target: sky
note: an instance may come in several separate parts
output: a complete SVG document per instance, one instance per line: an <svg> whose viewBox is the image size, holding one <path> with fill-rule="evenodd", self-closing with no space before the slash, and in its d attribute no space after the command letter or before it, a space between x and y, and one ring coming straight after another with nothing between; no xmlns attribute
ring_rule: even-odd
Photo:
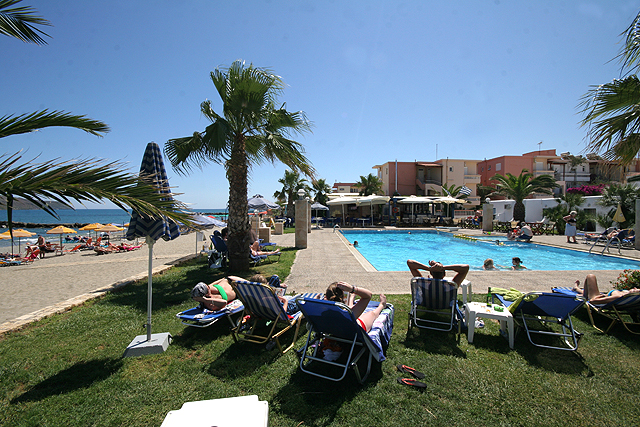
<svg viewBox="0 0 640 427"><path fill-rule="evenodd" d="M592 86L606 83L620 76L620 64L613 60L620 51L623 33L640 10L640 0L548 1L467 0L447 1L261 1L161 0L149 1L23 0L53 25L40 28L49 35L48 45L39 46L0 36L2 89L0 117L34 112L41 109L60 110L106 122L112 130L102 138L74 129L54 128L0 139L2 153L22 152L26 160L94 158L125 161L131 172L137 172L147 143L155 140L162 148L167 140L203 131L210 122L200 114L200 104L209 98L215 111L222 114L221 102L209 77L211 71L240 59L279 74L287 86L279 100L290 111L304 111L313 125L312 132L296 137L317 172L328 184L359 181L359 177L377 173L371 167L391 161L434 161L440 159L482 159L546 149L577 154L584 152L586 131L580 124L580 99ZM213 163L184 176L175 172L165 158L170 184L194 210L225 209L228 198L228 184L223 166ZM272 200L287 166L268 163L252 167L248 195L260 194Z"/></svg>

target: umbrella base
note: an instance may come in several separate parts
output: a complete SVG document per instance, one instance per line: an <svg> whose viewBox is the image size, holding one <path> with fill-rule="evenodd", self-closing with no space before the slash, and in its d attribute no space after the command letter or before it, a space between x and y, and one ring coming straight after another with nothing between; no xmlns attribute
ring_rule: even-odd
<svg viewBox="0 0 640 427"><path fill-rule="evenodd" d="M158 354L164 352L167 348L172 339L171 333L158 333L151 335L151 340L147 342L147 335L140 335L134 338L125 351L122 357L134 357L153 354Z"/></svg>

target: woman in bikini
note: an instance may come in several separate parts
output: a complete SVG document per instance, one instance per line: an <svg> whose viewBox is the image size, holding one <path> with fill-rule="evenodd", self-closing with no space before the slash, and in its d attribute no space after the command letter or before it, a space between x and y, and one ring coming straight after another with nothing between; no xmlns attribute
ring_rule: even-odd
<svg viewBox="0 0 640 427"><path fill-rule="evenodd" d="M374 310L364 313L373 294L367 289L351 285L345 282L333 282L327 289L325 293L325 299L331 301L345 303L351 310L360 325L366 332L370 331L375 320L386 306L386 296L383 294L380 295L380 304ZM345 291L350 293L346 302L345 300ZM355 295L361 298L354 304Z"/></svg>
<svg viewBox="0 0 640 427"><path fill-rule="evenodd" d="M222 278L208 285L200 281L191 291L191 295L194 300L201 303L206 308L210 310L215 311L222 309L227 305L227 303L236 299L236 294L226 278ZM228 278L235 281L244 281L245 279L233 276L229 276Z"/></svg>
<svg viewBox="0 0 640 427"><path fill-rule="evenodd" d="M613 289L606 293L600 293L598 286L596 276L592 274L588 274L585 280L583 289L580 288L580 281L576 280L573 290L576 293L583 296L595 304L605 304L616 300L621 297L631 293L640 293L640 289L634 288L627 290L621 290Z"/></svg>

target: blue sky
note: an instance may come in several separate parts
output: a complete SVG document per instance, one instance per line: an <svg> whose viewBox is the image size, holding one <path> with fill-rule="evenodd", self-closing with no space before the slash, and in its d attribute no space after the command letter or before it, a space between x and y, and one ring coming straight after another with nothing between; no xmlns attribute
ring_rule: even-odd
<svg viewBox="0 0 640 427"><path fill-rule="evenodd" d="M239 59L275 71L288 86L280 100L292 111L303 110L314 124L313 132L299 138L317 171L328 183L357 181L360 176L375 172L371 166L389 161L435 160L439 158L478 159L520 154L540 148L579 153L584 149L585 128L580 128L577 104L590 87L619 77L619 64L612 60L620 50L621 35L640 9L640 1L541 1L469 0L432 2L364 1L140 1L26 0L54 26L43 29L51 36L46 46L36 46L1 36L3 92L0 115L23 114L46 108L81 114L106 122L113 130L101 139L78 130L54 129L0 139L2 152L11 153L24 148L27 159L39 155L41 159L97 158L126 161L136 173L147 142L155 141L162 147L168 139L190 135L210 124L199 112L200 102L211 98L215 110L221 114L221 104L208 73ZM229 187L222 166L214 164L183 177L173 172L167 162L170 183L195 210L226 207ZM248 196L259 193L271 199L286 168L280 164L253 167Z"/></svg>

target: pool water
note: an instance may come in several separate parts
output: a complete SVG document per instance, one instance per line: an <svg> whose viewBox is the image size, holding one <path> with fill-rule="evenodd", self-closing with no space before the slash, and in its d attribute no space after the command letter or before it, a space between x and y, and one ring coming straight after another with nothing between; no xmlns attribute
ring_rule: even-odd
<svg viewBox="0 0 640 427"><path fill-rule="evenodd" d="M425 264L430 260L436 260L446 264L469 264L472 270L482 270L484 259L491 258L499 269L510 269L513 257L519 257L526 269L542 271L571 270L609 270L640 269L640 261L587 253L529 243L509 241L503 238L492 238L486 237L476 240L468 240L454 237L449 233L433 231L357 230L343 230L343 235L350 242L358 241L357 250L379 271L407 271L406 259L414 259ZM496 244L496 240L500 240L500 244Z"/></svg>

